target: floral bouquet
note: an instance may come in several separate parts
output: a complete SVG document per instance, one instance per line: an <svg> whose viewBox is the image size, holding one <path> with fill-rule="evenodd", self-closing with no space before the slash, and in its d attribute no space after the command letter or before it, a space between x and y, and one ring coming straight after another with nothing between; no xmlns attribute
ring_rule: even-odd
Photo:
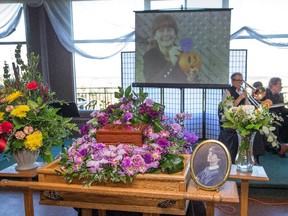
<svg viewBox="0 0 288 216"><path fill-rule="evenodd" d="M257 108L252 105L243 105L236 107L224 107L224 114L221 120L222 124L221 127L227 128L236 129L240 134L243 137L251 135L254 132L258 131L262 134L265 134L267 137L267 141L272 143L272 146L277 146L277 140L276 142L277 137L275 136L273 132L276 128L272 125L277 124L281 121L281 117L269 112L269 103L264 103L266 104L261 105Z"/></svg>
<svg viewBox="0 0 288 216"><path fill-rule="evenodd" d="M70 135L72 130L78 130L75 124L69 123L71 119L65 119L57 114L58 109L52 108L48 104L56 101L53 99L54 93L50 92L47 85L43 81L41 76L37 69L39 60L39 56L34 55L34 53L28 54L28 64L25 64L21 57L21 45L18 45L15 51L15 56L17 65L13 62L13 69L14 73L11 73L10 69L6 62L4 64L4 86L0 93L0 153L11 154L16 153L22 150L36 151L40 151L40 156L47 162L52 162L53 158L51 152L52 146L63 145L63 138L64 138Z"/></svg>
<svg viewBox="0 0 288 216"><path fill-rule="evenodd" d="M85 179L84 184L89 185L95 182L131 182L138 173L152 173L161 170L162 172L173 173L182 170L184 166L183 161L184 157L179 154L188 154L192 153L192 145L197 142L198 138L193 132L189 132L179 124L171 122L164 114L164 106L148 98L148 94L142 91L137 94L129 87L125 90L119 87L119 92L115 92L115 97L119 99L119 102L108 106L101 110L95 111L91 113L92 119L89 121L81 129L83 137L75 141L68 150L63 153L60 160L60 164L64 172L58 172L59 175L63 175L69 184L76 178L81 179ZM146 124L149 126L143 131L144 141L142 147L125 144L120 144L116 146L111 145L107 146L102 143L97 143L96 131L107 124Z"/></svg>

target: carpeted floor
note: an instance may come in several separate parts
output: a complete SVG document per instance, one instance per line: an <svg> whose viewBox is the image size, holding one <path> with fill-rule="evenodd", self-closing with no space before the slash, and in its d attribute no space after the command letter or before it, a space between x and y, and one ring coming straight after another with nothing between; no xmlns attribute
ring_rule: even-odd
<svg viewBox="0 0 288 216"><path fill-rule="evenodd" d="M269 179L269 182L251 181L250 183L250 187L273 188L279 188L288 189L288 173L287 169L288 165L288 159L287 155L283 158L278 156L277 154L273 154L269 152L265 152L267 153L263 156L260 156L260 165L263 166Z"/></svg>

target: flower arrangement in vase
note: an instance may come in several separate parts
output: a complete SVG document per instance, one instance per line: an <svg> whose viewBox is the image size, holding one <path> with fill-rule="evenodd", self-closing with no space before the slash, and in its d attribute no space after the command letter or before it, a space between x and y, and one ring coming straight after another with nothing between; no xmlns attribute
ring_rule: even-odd
<svg viewBox="0 0 288 216"><path fill-rule="evenodd" d="M141 90L136 94L129 85L128 89L119 88L119 92L115 92L115 97L119 99L119 102L109 105L105 108L91 112L91 119L81 129L83 137L75 140L69 148L61 156L60 163L63 172L56 172L60 175L63 175L67 182L70 183L77 179L84 180L83 185L89 185L96 182L131 182L138 173L150 173L162 171L168 173L174 173L182 170L184 166L183 162L184 158L181 154L191 154L193 145L197 142L198 138L193 132L189 132L179 124L170 121L164 114L164 106L148 98L148 94ZM128 125L137 124L143 124L148 125L143 132L144 139L142 147L128 144L108 145L97 142L96 131L108 124L124 124Z"/></svg>
<svg viewBox="0 0 288 216"><path fill-rule="evenodd" d="M259 131L263 135L267 136L267 141L271 143L272 146L277 146L277 136L272 132L276 129L274 124L279 124L279 121L282 121L282 118L273 113L268 112L270 107L268 103L263 104L259 104L257 108L253 105L241 105L237 107L229 106L229 101L234 100L229 97L222 105L224 112L221 120L222 124L221 126L225 128L236 129L239 144L238 151L235 161L238 171L251 172L254 163L253 150L253 143L256 131Z"/></svg>
<svg viewBox="0 0 288 216"><path fill-rule="evenodd" d="M45 162L50 162L54 160L51 151L51 147L63 144L63 138L69 136L73 130L78 130L75 124L70 123L70 119L63 118L57 114L58 109L52 108L49 104L56 101L54 98L55 93L51 92L48 87L44 82L40 73L37 68L39 60L39 56L34 54L33 52L27 55L29 63L25 64L21 57L21 45L17 45L15 52L16 65L13 62L13 74L9 66L5 61L3 79L4 85L0 92L0 153L3 153L7 156L17 154L23 150L34 153L39 152L41 157Z"/></svg>

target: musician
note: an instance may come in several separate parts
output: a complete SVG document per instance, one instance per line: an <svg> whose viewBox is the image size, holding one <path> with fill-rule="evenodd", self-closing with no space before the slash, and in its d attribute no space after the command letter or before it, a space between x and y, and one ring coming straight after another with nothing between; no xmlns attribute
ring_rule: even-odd
<svg viewBox="0 0 288 216"><path fill-rule="evenodd" d="M264 99L266 95L266 89L264 87L262 82L258 81L257 81L253 83L253 87L254 89L252 91L252 96L255 100L254 101L256 100L257 104L264 104L269 103L267 104L272 105L272 101L269 99ZM250 104L252 100L249 98ZM256 105L253 103L252 103L252 104Z"/></svg>
<svg viewBox="0 0 288 216"><path fill-rule="evenodd" d="M278 141L281 143L288 142L288 110L284 105L284 100L282 92L281 94L282 86L282 82L281 78L277 77L274 77L270 79L268 86L268 88L266 88L266 95L264 99L262 100L271 100L272 104L272 106L270 109L271 112L275 113L283 118L284 122L280 122L282 126L277 126L277 133ZM273 109L273 105L275 106Z"/></svg>
<svg viewBox="0 0 288 216"><path fill-rule="evenodd" d="M249 102L246 91L242 91L243 77L241 73L237 72L231 75L231 83L232 85L226 90L222 96L222 103L226 100L228 96L232 96L234 99L231 103L230 105L236 107L242 105L247 105L250 103ZM232 163L235 163L235 160L238 149L238 139L237 134L235 129L225 128L221 127L221 121L219 122L220 126L220 133L218 139L220 141L227 147L230 153L232 161ZM219 121L221 118L221 112L224 110L219 110Z"/></svg>
<svg viewBox="0 0 288 216"><path fill-rule="evenodd" d="M277 153L281 157L285 155L288 150L288 144L280 144L280 141L276 147L272 147L271 143L267 141L266 137L257 132L254 139L253 152L256 164L259 164L259 156L264 155L266 150ZM232 84L223 95L222 100L223 101L229 96L233 96L234 100L232 105L236 107L236 106L245 105L249 104L249 98L246 92L241 91L243 82L243 77L241 73L234 73L231 77ZM235 163L235 160L238 149L238 139L236 131L234 129L224 128L221 127L221 121L220 123L220 133L218 139L220 141L226 145L231 155L232 163ZM277 102L270 97L269 89L268 94L266 93L265 97L259 103L267 103L272 104L272 101ZM219 120L221 117L219 114Z"/></svg>
<svg viewBox="0 0 288 216"><path fill-rule="evenodd" d="M242 90L243 78L242 74L238 72L231 74L231 81L232 85L225 91L222 97L222 101L224 101L226 100L228 96L233 96L234 100L231 105L232 105L235 107L239 106L240 105L248 105L249 103L248 97L247 96L247 92Z"/></svg>

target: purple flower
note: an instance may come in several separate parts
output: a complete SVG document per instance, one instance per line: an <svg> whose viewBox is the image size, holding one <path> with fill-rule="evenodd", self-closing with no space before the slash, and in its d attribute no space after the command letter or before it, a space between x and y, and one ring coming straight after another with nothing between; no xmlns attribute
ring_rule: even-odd
<svg viewBox="0 0 288 216"><path fill-rule="evenodd" d="M149 109L148 115L153 118L158 117L160 114L160 112L152 109L150 111Z"/></svg>
<svg viewBox="0 0 288 216"><path fill-rule="evenodd" d="M147 99L145 100L146 106L151 107L153 106L154 102L154 101L150 99Z"/></svg>
<svg viewBox="0 0 288 216"><path fill-rule="evenodd" d="M173 123L172 125L171 123L171 128L173 132L173 133L177 133L182 130L182 128L179 124L175 123Z"/></svg>
<svg viewBox="0 0 288 216"><path fill-rule="evenodd" d="M123 123L127 123L129 121L133 118L133 114L129 112L125 113L124 116Z"/></svg>
<svg viewBox="0 0 288 216"><path fill-rule="evenodd" d="M85 157L87 154L87 150L88 149L84 148L80 150L79 153L82 157Z"/></svg>
<svg viewBox="0 0 288 216"><path fill-rule="evenodd" d="M121 98L118 100L122 103L126 102L127 100L127 98L125 97Z"/></svg>
<svg viewBox="0 0 288 216"><path fill-rule="evenodd" d="M150 163L154 160L153 159L151 155L152 154L147 154L143 156L145 163L148 164L146 163Z"/></svg>
<svg viewBox="0 0 288 216"><path fill-rule="evenodd" d="M113 124L122 124L121 120L118 119L114 121Z"/></svg>
<svg viewBox="0 0 288 216"><path fill-rule="evenodd" d="M133 167L130 167L126 169L125 172L126 175L131 176L135 175L136 171Z"/></svg>
<svg viewBox="0 0 288 216"><path fill-rule="evenodd" d="M195 133L191 132L191 133L186 130L184 132L184 136L187 142L194 143L198 140L198 138Z"/></svg>
<svg viewBox="0 0 288 216"><path fill-rule="evenodd" d="M109 114L113 113L113 109L117 108L116 107L113 103L112 105L109 105L105 110L106 113Z"/></svg>
<svg viewBox="0 0 288 216"><path fill-rule="evenodd" d="M89 126L87 124L83 124L85 125L82 125L81 130L80 128L81 135L87 134L88 130L89 130Z"/></svg>
<svg viewBox="0 0 288 216"><path fill-rule="evenodd" d="M127 169L129 167L131 167L132 163L132 159L129 157L124 157L122 161L122 166Z"/></svg>
<svg viewBox="0 0 288 216"><path fill-rule="evenodd" d="M170 142L164 138L159 138L157 141L157 142L159 145L160 146L164 148L167 148L170 144Z"/></svg>
<svg viewBox="0 0 288 216"><path fill-rule="evenodd" d="M150 133L152 134L148 134L148 138L151 140L155 140L159 138L159 134L155 133Z"/></svg>
<svg viewBox="0 0 288 216"><path fill-rule="evenodd" d="M158 168L159 164L159 161L154 161L150 163L146 163L146 165L147 169L154 168Z"/></svg>
<svg viewBox="0 0 288 216"><path fill-rule="evenodd" d="M96 117L98 117L98 121L99 125L103 126L107 124L108 124L109 120L109 118L108 114L104 113L98 113L100 114Z"/></svg>
<svg viewBox="0 0 288 216"><path fill-rule="evenodd" d="M153 160L157 161L161 160L161 151L157 150L155 150L151 152L151 156L153 159Z"/></svg>
<svg viewBox="0 0 288 216"><path fill-rule="evenodd" d="M169 131L160 131L159 134L160 137L164 138L168 138L170 135Z"/></svg>
<svg viewBox="0 0 288 216"><path fill-rule="evenodd" d="M138 168L141 166L142 166L146 163L145 162L142 156L140 155L133 155L131 158L133 163L133 167Z"/></svg>

